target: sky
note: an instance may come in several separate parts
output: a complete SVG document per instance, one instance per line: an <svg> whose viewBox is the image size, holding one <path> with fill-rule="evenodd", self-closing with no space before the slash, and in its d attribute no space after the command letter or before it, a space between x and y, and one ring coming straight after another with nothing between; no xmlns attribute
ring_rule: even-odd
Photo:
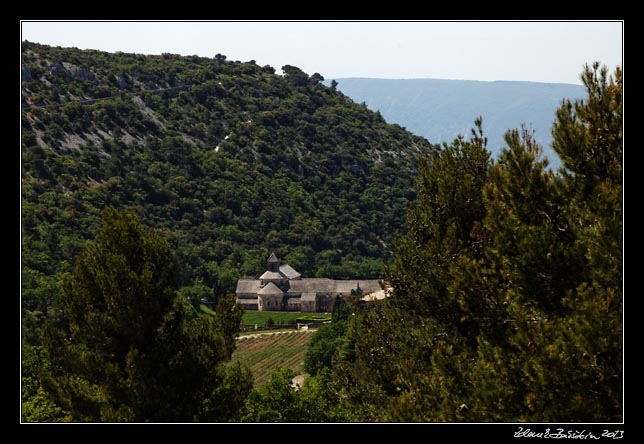
<svg viewBox="0 0 644 444"><path fill-rule="evenodd" d="M596 22L46 22L22 21L21 26L22 40L58 46L149 54L167 53L213 57L219 53L231 60L244 62L254 60L260 65L271 65L279 74L283 65L295 65L310 75L317 72L327 79L348 77L457 79L490 81L507 80L581 84L579 77L584 64L600 61L612 70L622 64L623 42L623 23L618 21Z"/></svg>

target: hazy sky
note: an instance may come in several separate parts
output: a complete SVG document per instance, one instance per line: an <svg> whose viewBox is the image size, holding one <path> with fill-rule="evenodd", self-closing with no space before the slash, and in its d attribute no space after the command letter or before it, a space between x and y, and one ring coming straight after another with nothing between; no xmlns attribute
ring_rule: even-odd
<svg viewBox="0 0 644 444"><path fill-rule="evenodd" d="M580 84L579 75L584 64L597 60L613 68L622 64L622 22L26 22L22 23L22 39L57 46L152 54L170 53L211 57L220 52L230 60L248 61L253 59L260 65L272 65L279 73L282 66L288 64L296 66L309 74L318 72L328 79L344 77L463 79L474 80L517 80Z"/></svg>

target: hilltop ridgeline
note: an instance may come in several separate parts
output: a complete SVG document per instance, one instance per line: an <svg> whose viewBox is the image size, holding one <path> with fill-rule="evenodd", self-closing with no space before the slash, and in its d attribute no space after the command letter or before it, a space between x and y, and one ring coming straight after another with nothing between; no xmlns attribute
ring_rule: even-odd
<svg viewBox="0 0 644 444"><path fill-rule="evenodd" d="M23 305L30 310L56 304L58 274L66 272L97 224L100 212L105 206L126 207L139 214L144 224L162 230L172 243L179 269L179 286L186 295L198 299L216 292L232 291L238 277L258 273L268 252L273 250L308 276L378 278L382 259L391 256L393 235L404 228L407 203L415 197L413 187L418 155L433 156L437 149L422 138L413 135L323 83L321 74L308 75L294 66L284 66L282 76L269 66L229 61L221 53L212 58L171 55L150 56L55 47L22 42L22 147Z"/></svg>

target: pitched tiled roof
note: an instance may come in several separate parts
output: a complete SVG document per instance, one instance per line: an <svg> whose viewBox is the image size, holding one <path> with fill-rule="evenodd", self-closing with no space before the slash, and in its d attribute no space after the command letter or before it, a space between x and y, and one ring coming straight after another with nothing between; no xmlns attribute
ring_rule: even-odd
<svg viewBox="0 0 644 444"><path fill-rule="evenodd" d="M261 283L259 280L251 279L240 279L237 284L236 291L237 294L248 294L257 293L261 288Z"/></svg>
<svg viewBox="0 0 644 444"><path fill-rule="evenodd" d="M274 252L272 252L267 261L269 263L275 262L279 262L279 258L276 256Z"/></svg>
<svg viewBox="0 0 644 444"><path fill-rule="evenodd" d="M273 283L269 282L265 287L258 291L258 295L281 295L285 293L280 289Z"/></svg>
<svg viewBox="0 0 644 444"><path fill-rule="evenodd" d="M379 280L333 280L326 278L304 278L297 280L291 280L289 293L343 293L347 294L357 289L359 284L363 294L367 294L380 290Z"/></svg>
<svg viewBox="0 0 644 444"><path fill-rule="evenodd" d="M282 274L284 273L278 272L267 271L261 275L259 279L264 280L276 280L287 279L286 275Z"/></svg>
<svg viewBox="0 0 644 444"><path fill-rule="evenodd" d="M335 292L335 281L327 278L304 278L302 279L290 281L290 293L324 293Z"/></svg>
<svg viewBox="0 0 644 444"><path fill-rule="evenodd" d="M302 276L301 275L301 274L294 269L290 266L290 265L286 264L279 267L280 272L282 273L290 279L296 279Z"/></svg>
<svg viewBox="0 0 644 444"><path fill-rule="evenodd" d="M349 294L352 290L356 290L359 285L363 295L382 291L378 280L333 280L326 278L303 278L289 280L290 287L288 294L302 294L303 297L305 293L314 294L329 294L336 293ZM261 286L261 281L252 279L240 279L237 284L236 294L284 294L279 288L271 282L264 287ZM260 279L264 280L281 279L286 279L283 273L268 272L267 270ZM276 293L267 293L271 291Z"/></svg>
<svg viewBox="0 0 644 444"><path fill-rule="evenodd" d="M379 283L379 280L336 280L336 292L341 293L349 293L353 290L357 290L359 284L359 286L363 294L373 293L381 290Z"/></svg>

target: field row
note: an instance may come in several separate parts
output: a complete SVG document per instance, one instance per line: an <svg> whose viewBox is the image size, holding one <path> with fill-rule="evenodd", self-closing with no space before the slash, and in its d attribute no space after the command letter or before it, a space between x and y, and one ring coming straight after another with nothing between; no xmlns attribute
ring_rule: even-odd
<svg viewBox="0 0 644 444"><path fill-rule="evenodd" d="M232 357L233 362L237 361L249 367L253 373L255 380L255 385L259 386L268 381L272 372L282 367L286 367L299 373L303 371L304 358L312 333L305 331L295 331L283 333L262 335L257 337L238 340L237 348Z"/></svg>

